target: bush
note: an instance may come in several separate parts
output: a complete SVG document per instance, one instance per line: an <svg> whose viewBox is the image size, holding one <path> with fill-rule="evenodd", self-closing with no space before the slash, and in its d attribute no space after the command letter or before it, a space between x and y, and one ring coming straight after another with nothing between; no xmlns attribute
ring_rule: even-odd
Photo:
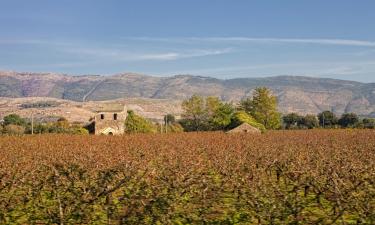
<svg viewBox="0 0 375 225"><path fill-rule="evenodd" d="M169 124L167 126L167 133L176 133L183 132L184 130L184 129L181 124L180 124L176 122L175 123ZM158 130L162 133L165 133L165 125L163 125L162 128L162 130ZM160 127L160 124L159 125Z"/></svg>
<svg viewBox="0 0 375 225"><path fill-rule="evenodd" d="M26 126L26 120L20 117L19 115L15 114L10 114L8 115L3 118L4 122L4 125L11 125L9 124L21 126Z"/></svg>
<svg viewBox="0 0 375 225"><path fill-rule="evenodd" d="M373 118L365 118L362 120L363 128L370 129L374 129L375 127L375 119Z"/></svg>
<svg viewBox="0 0 375 225"><path fill-rule="evenodd" d="M156 128L151 122L140 116L135 114L133 111L129 110L128 113L128 115L125 122L125 129L127 133L156 133Z"/></svg>
<svg viewBox="0 0 375 225"><path fill-rule="evenodd" d="M49 126L47 124L37 123L39 124L35 124L34 127L34 133L37 134L49 133Z"/></svg>
<svg viewBox="0 0 375 225"><path fill-rule="evenodd" d="M3 133L10 135L21 135L25 133L25 128L22 126L10 124L8 125L6 125L3 130Z"/></svg>
<svg viewBox="0 0 375 225"><path fill-rule="evenodd" d="M90 132L86 129L82 127L72 127L71 129L70 127L70 132L71 134L82 135L88 135L89 133Z"/></svg>

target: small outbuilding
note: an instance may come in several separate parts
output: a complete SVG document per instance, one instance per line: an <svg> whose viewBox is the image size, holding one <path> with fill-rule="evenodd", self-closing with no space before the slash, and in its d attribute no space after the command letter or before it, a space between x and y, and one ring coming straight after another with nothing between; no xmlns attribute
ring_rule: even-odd
<svg viewBox="0 0 375 225"><path fill-rule="evenodd" d="M261 130L248 124L249 123L242 123L242 124L238 126L231 130L227 131L227 133L247 133L260 134L261 132Z"/></svg>

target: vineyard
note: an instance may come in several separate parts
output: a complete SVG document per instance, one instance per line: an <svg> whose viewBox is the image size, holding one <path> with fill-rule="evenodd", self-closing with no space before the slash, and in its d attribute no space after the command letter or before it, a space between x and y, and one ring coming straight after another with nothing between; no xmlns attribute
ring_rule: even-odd
<svg viewBox="0 0 375 225"><path fill-rule="evenodd" d="M220 132L161 134L141 134L118 136L32 135L19 137L9 136L0 137L0 224L375 224L375 132L371 130L310 130L306 131L271 131L261 135L238 134L231 135Z"/></svg>

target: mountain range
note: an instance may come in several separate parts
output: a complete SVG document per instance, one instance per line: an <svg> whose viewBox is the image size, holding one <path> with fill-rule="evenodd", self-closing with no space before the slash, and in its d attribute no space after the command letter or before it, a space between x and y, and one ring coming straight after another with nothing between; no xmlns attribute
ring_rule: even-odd
<svg viewBox="0 0 375 225"><path fill-rule="evenodd" d="M375 116L375 83L369 83L332 79L295 76L281 76L261 78L249 78L219 79L208 77L185 75L178 75L170 77L159 77L130 73L111 75L86 75L78 76L50 73L7 72L3 70L0 74L0 98L17 98L40 97L68 100L76 102L88 102L121 99L133 99L137 98L159 100L171 100L176 101L185 99L194 94L206 96L217 96L226 101L238 102L242 99L250 96L255 87L264 86L270 88L277 97L279 104L279 110L284 113L293 112L304 114L315 114L325 110L331 110L337 114L348 112L354 112L363 116Z"/></svg>

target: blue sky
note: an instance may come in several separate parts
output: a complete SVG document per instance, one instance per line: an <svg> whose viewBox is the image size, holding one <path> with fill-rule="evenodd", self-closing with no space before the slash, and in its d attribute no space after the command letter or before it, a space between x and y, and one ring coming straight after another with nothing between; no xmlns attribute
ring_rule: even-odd
<svg viewBox="0 0 375 225"><path fill-rule="evenodd" d="M0 70L43 72L55 72L73 74L112 74L124 72L134 72L160 76L168 76L178 74L188 74L210 76L220 78L247 77L258 77L282 75L299 75L335 78L368 82L375 82L375 1L371 0L310 0L253 0L217 0L213 1L193 0L104 0L62 0L58 1L46 0L0 0Z"/></svg>

